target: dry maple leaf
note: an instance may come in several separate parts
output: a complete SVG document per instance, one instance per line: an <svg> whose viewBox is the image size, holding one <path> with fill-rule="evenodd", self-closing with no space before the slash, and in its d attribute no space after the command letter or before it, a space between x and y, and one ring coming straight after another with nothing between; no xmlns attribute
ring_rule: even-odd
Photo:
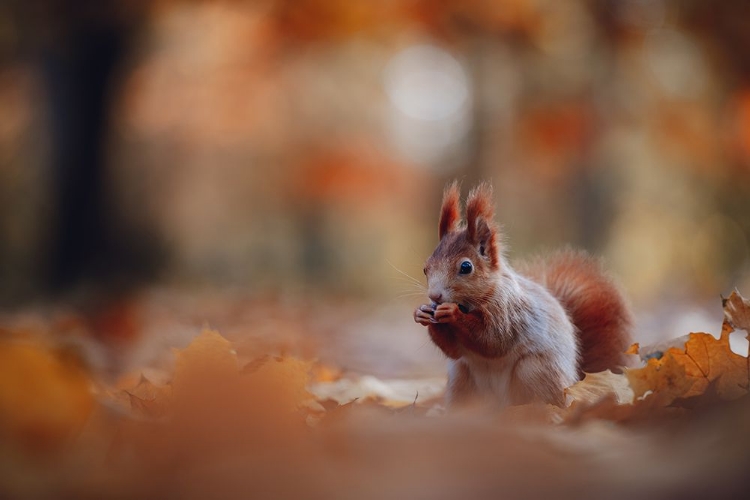
<svg viewBox="0 0 750 500"><path fill-rule="evenodd" d="M266 406L272 402L281 411L293 412L312 397L306 390L309 380L310 364L291 357L275 357L263 356L249 363L241 371L233 345L216 331L206 329L183 350L175 350L176 360L173 385L175 397L178 402L194 405L196 401L209 401L217 397L235 401L242 400L262 400Z"/></svg>
<svg viewBox="0 0 750 500"><path fill-rule="evenodd" d="M674 407L694 410L699 408L713 406L721 403L725 400L718 391L718 379L714 379L713 381L709 382L705 390L701 394L694 396L682 398L676 398L670 405Z"/></svg>
<svg viewBox="0 0 750 500"><path fill-rule="evenodd" d="M750 301L741 296L737 290L734 290L728 298L722 300L724 311L725 321L735 328L745 330L750 338Z"/></svg>
<svg viewBox="0 0 750 500"><path fill-rule="evenodd" d="M685 377L686 373L684 365L678 362L673 355L673 350L669 349L660 359L653 358L649 359L644 368L626 370L626 375L636 398L640 398L650 392L654 393L653 397L658 397L664 404L668 404L677 397L683 397L693 387L694 381Z"/></svg>
<svg viewBox="0 0 750 500"><path fill-rule="evenodd" d="M271 358L251 373L243 375L243 389L251 393L263 393L269 390L273 390L276 401L283 408L288 411L293 411L302 405L307 403L312 397L307 388L311 364L292 357L282 357L278 358Z"/></svg>
<svg viewBox="0 0 750 500"><path fill-rule="evenodd" d="M613 395L618 404L627 404L633 402L634 394L626 376L622 374L615 374L609 370L597 373L586 373L584 379L578 382L565 390L566 399L571 403L575 402L582 403L592 404L605 397Z"/></svg>
<svg viewBox="0 0 750 500"><path fill-rule="evenodd" d="M623 423L627 423L679 416L684 410L666 407L678 394L690 387L690 382L684 380L684 369L673 359L649 359L647 366L639 370L630 370L624 374L615 374L609 371L591 374L586 374L585 378L566 390L566 394L571 404L562 417L565 423L575 425L596 420L605 420ZM635 395L641 396L651 392L655 393L635 400Z"/></svg>
<svg viewBox="0 0 750 500"><path fill-rule="evenodd" d="M164 416L167 412L170 399L170 386L158 386L154 384L144 376L142 374L139 382L134 388L125 392L128 396L131 407L131 409L146 417L158 418Z"/></svg>
<svg viewBox="0 0 750 500"><path fill-rule="evenodd" d="M312 380L317 383L328 382L334 382L341 379L343 375L341 370L335 367L319 363L316 363L312 368Z"/></svg>
<svg viewBox="0 0 750 500"><path fill-rule="evenodd" d="M685 367L685 376L693 381L693 387L681 397L690 397L703 393L711 382L716 381L716 391L719 396L727 400L735 399L747 393L748 389L748 371L747 358L734 353L730 348L729 335L733 329L726 323L718 340L708 333L692 333L685 345L684 353L674 350L670 354Z"/></svg>
<svg viewBox="0 0 750 500"><path fill-rule="evenodd" d="M231 343L214 330L205 329L184 349L175 351L175 360L174 385L176 389L183 384L191 384L194 378L202 378L208 376L229 376L238 375L238 367L237 358L232 348Z"/></svg>
<svg viewBox="0 0 750 500"><path fill-rule="evenodd" d="M702 395L711 386L711 397L723 400L732 400L746 395L750 386L750 373L747 357L736 354L730 348L729 334L733 331L733 325L746 328L750 323L750 304L735 291L728 298L723 300L725 319L718 340L708 333L690 333L683 348L672 347L665 351L659 359L650 358L644 368L627 370L626 374L637 398L650 391L664 404L671 404L675 399L683 400Z"/></svg>
<svg viewBox="0 0 750 500"><path fill-rule="evenodd" d="M31 449L53 449L64 443L69 437L80 430L88 418L94 406L91 390L91 379L76 359L64 356L42 345L23 342L0 341L0 442L9 439L17 440Z"/></svg>
<svg viewBox="0 0 750 500"><path fill-rule="evenodd" d="M218 459L248 449L258 451L260 456L277 447L291 446L307 428L305 418L314 413L323 413L323 408L317 408L306 390L309 376L309 364L292 358L269 358L250 373L242 373L232 344L215 331L205 330L184 349L175 351L176 359L174 378L169 398L159 394L158 387L144 381L131 390L130 405L139 414L155 418L162 412L167 418L155 422L153 418L127 420L119 429L123 432L111 455L117 460L128 460L129 453L140 457L139 462L145 461L156 465L178 461L189 455L204 460Z"/></svg>
<svg viewBox="0 0 750 500"><path fill-rule="evenodd" d="M610 394L591 404L583 403L574 403L568 410L563 419L564 423L572 425L578 425L589 421L603 420L620 423L642 423L649 424L657 420L678 418L685 413L685 409L666 405L664 397L654 394L644 398L635 400L630 404L620 404L614 394Z"/></svg>
<svg viewBox="0 0 750 500"><path fill-rule="evenodd" d="M268 362L271 356L267 355L263 355L256 358L251 361L244 366L242 370L242 374L250 374L255 372Z"/></svg>
<svg viewBox="0 0 750 500"><path fill-rule="evenodd" d="M625 352L625 354L632 355L638 355L639 353L640 348L640 344L636 342L631 345Z"/></svg>

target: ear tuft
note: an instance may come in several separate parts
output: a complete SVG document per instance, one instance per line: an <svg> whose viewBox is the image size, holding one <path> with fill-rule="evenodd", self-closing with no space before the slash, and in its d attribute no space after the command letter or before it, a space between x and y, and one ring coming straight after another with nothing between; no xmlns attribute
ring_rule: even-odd
<svg viewBox="0 0 750 500"><path fill-rule="evenodd" d="M478 242L477 237L477 222L482 218L487 224L492 225L494 218L494 212L492 194L492 187L488 182L483 182L470 191L468 198L466 207L467 217L467 227L469 240L474 243Z"/></svg>
<svg viewBox="0 0 750 500"><path fill-rule="evenodd" d="M498 231L494 223L494 213L492 191L491 185L487 182L483 182L473 189L468 196L466 208L467 216L467 237L469 242L478 246L482 255L487 255L494 266L499 262L498 240Z"/></svg>
<svg viewBox="0 0 750 500"><path fill-rule="evenodd" d="M459 200L460 196L460 190L457 181L453 181L446 188L444 192L439 223L439 238L442 239L447 233L455 230L459 222L460 214Z"/></svg>

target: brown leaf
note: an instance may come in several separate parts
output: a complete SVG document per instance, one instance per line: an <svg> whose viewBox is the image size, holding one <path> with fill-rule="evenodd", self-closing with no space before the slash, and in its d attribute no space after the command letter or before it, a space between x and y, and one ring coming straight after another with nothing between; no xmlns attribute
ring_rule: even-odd
<svg viewBox="0 0 750 500"><path fill-rule="evenodd" d="M665 405L665 399L659 393L649 395L644 398L635 400L632 404L620 404L614 394L608 395L592 404L574 402L565 416L564 423L572 425L578 425L588 421L603 420L620 423L648 423L660 419L669 419L681 416L686 410Z"/></svg>
<svg viewBox="0 0 750 500"><path fill-rule="evenodd" d="M729 335L732 330L726 323L718 340L708 333L692 333L685 345L684 353L673 351L672 356L685 367L686 377L693 380L693 388L681 397L689 397L703 393L707 388L710 382L717 381L716 391L719 396L725 399L736 399L748 392L748 371L747 358L736 354L730 350Z"/></svg>
<svg viewBox="0 0 750 500"><path fill-rule="evenodd" d="M632 355L637 355L639 354L640 344L636 342L631 345L625 352L625 354Z"/></svg>
<svg viewBox="0 0 750 500"><path fill-rule="evenodd" d="M243 378L243 385L245 391L262 393L271 388L275 390L275 397L286 410L293 411L312 397L306 389L309 381L310 363L302 361L292 357L282 357L280 358L273 358L266 362L251 374L245 374Z"/></svg>
<svg viewBox="0 0 750 500"><path fill-rule="evenodd" d="M722 299L722 303L724 310L725 321L737 329L744 329L750 336L750 301L741 296L737 290L734 290L727 299Z"/></svg>
<svg viewBox="0 0 750 500"><path fill-rule="evenodd" d="M127 393L130 399L131 407L133 410L145 416L157 418L166 415L166 407L164 403L159 401L156 399L142 399L130 393Z"/></svg>
<svg viewBox="0 0 750 500"><path fill-rule="evenodd" d="M318 403L327 411L331 411L341 406L337 400L330 398L326 398L328 399L319 400Z"/></svg>
<svg viewBox="0 0 750 500"><path fill-rule="evenodd" d="M718 390L718 379L714 379L713 381L709 382L702 394L684 398L677 398L672 402L671 406L693 410L700 408L711 406L715 406L722 403L724 399L720 394Z"/></svg>
<svg viewBox="0 0 750 500"><path fill-rule="evenodd" d="M626 371L628 378L637 398L652 390L664 404L669 404L676 399L690 398L703 394L712 382L716 382L716 394L724 400L737 399L748 392L748 359L732 352L729 343L729 335L733 329L729 324L725 323L719 340L706 333L691 333L683 349L673 347L667 350L660 359L649 359L644 368Z"/></svg>
<svg viewBox="0 0 750 500"><path fill-rule="evenodd" d="M186 348L176 352L176 362L174 380L175 397L178 402L191 401L193 405L197 401L215 404L215 400L237 401L241 400L254 401L267 407L272 401L277 411L292 412L311 397L306 388L309 380L310 363L304 362L291 357L274 357L264 356L251 362L240 372L236 354L230 342L215 331L205 330Z"/></svg>
<svg viewBox="0 0 750 500"><path fill-rule="evenodd" d="M651 391L658 394L659 399L668 404L677 397L684 397L694 384L694 380L686 377L685 366L677 361L673 355L675 350L678 354L679 350L671 349L659 359L653 358L649 359L645 367L638 369L626 369L626 375L637 399Z"/></svg>
<svg viewBox="0 0 750 500"><path fill-rule="evenodd" d="M592 404L605 397L613 395L618 404L626 404L633 401L634 394L629 384L626 376L622 374L614 374L609 369L603 372L590 374L586 373L584 379L578 382L565 390L566 397L570 403L575 402Z"/></svg>
<svg viewBox="0 0 750 500"><path fill-rule="evenodd" d="M263 366L270 359L270 355L264 355L254 359L245 365L242 370L242 374L250 374L255 372Z"/></svg>
<svg viewBox="0 0 750 500"><path fill-rule="evenodd" d="M16 440L32 449L39 450L55 449L82 428L94 406L89 375L71 356L63 357L45 346L22 342L0 341L0 441Z"/></svg>
<svg viewBox="0 0 750 500"><path fill-rule="evenodd" d="M326 365L317 363L312 367L312 382L334 382L342 378L342 372L340 369Z"/></svg>
<svg viewBox="0 0 750 500"><path fill-rule="evenodd" d="M146 417L158 418L166 415L170 399L170 388L167 386L156 386L142 374L139 383L132 389L124 392L128 395L130 405L132 410Z"/></svg>
<svg viewBox="0 0 750 500"><path fill-rule="evenodd" d="M547 425L561 422L566 409L550 404L543 404L533 403L529 404L511 406L505 409L500 416L500 418L504 425L515 424L530 425Z"/></svg>
<svg viewBox="0 0 750 500"><path fill-rule="evenodd" d="M205 329L184 349L175 351L175 370L173 382L175 390L179 392L182 388L195 385L198 381L207 377L220 379L225 377L232 378L239 376L237 358L232 348L231 343L214 330Z"/></svg>

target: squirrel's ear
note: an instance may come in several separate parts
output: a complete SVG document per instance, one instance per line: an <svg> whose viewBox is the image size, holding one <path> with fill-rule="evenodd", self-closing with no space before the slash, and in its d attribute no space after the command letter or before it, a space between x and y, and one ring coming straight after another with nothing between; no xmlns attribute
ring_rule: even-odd
<svg viewBox="0 0 750 500"><path fill-rule="evenodd" d="M460 192L457 181L454 181L447 186L444 192L439 223L439 238L441 239L449 232L455 230L458 224L460 216L459 200Z"/></svg>
<svg viewBox="0 0 750 500"><path fill-rule="evenodd" d="M494 223L494 212L492 198L492 188L490 184L483 182L471 191L467 200L467 237L469 242L478 247L480 254L489 258L493 266L497 265L499 260L498 243L498 231Z"/></svg>
<svg viewBox="0 0 750 500"><path fill-rule="evenodd" d="M490 221L485 220L482 216L475 220L474 226L474 238L469 240L473 244L477 247L479 253L490 261L492 267L496 268L499 263L499 242L498 231L494 224Z"/></svg>

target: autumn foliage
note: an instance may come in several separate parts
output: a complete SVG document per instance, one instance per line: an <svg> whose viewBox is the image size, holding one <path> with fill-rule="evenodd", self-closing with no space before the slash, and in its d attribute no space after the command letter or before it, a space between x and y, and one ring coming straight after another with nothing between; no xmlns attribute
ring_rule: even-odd
<svg viewBox="0 0 750 500"><path fill-rule="evenodd" d="M330 388L344 376L336 368L287 356L264 356L242 362L231 343L215 330L205 329L187 348L174 351L174 367L167 382L153 382L141 373L127 374L113 384L97 378L79 359L42 342L6 335L0 346L0 492L3 497L98 496L139 497L254 497L436 498L518 496L625 497L644 493L674 495L707 491L730 496L742 490L743 471L750 461L748 450L748 357L730 350L730 333L750 328L750 303L735 292L724 302L725 318L719 339L707 333L690 333L683 346L647 354L645 364L637 360L638 345L629 352L640 365L620 374L592 373L567 390L567 407L525 405L497 413L481 409L464 412L446 412L438 399L389 401L363 391L356 400L338 401L320 387Z"/></svg>

